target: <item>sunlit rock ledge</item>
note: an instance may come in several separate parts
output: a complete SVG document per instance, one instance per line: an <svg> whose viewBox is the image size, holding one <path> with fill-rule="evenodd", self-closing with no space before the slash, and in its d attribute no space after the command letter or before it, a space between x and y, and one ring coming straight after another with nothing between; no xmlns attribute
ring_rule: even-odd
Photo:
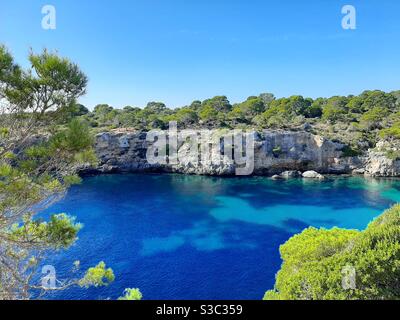
<svg viewBox="0 0 400 320"><path fill-rule="evenodd" d="M400 161L387 158L383 152L378 149L370 150L364 155L356 157L344 157L342 151L345 145L331 141L323 137L307 132L273 131L265 130L261 132L254 132L255 141L254 148L254 169L251 174L269 176L278 175L286 171L315 171L320 174L364 174L370 176L400 176ZM143 172L196 174L201 175L230 176L235 174L236 165L223 156L212 154L212 161L202 162L191 153L187 141L178 141L178 164L150 164L146 158L146 153L152 142L146 141L147 133L133 130L115 130L98 134L95 138L95 150L99 160L99 164L96 168L87 166L81 169L81 173ZM211 130L212 135L222 135L221 130ZM198 133L193 129L191 133Z"/></svg>

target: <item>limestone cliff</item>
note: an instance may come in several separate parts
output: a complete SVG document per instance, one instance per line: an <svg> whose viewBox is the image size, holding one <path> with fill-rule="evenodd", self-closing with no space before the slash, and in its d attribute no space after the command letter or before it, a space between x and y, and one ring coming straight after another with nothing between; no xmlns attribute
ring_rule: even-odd
<svg viewBox="0 0 400 320"><path fill-rule="evenodd" d="M385 141L381 141L377 143L376 148L369 150L369 151L365 160L365 174L373 176L386 177L396 177L400 176L400 160L395 156L399 153L400 147L392 143Z"/></svg>
<svg viewBox="0 0 400 320"><path fill-rule="evenodd" d="M266 131L254 133L255 142L254 155L254 169L253 174L260 175L271 175L288 170L297 170L301 171L312 170L322 173L330 173L334 174L349 173L356 169L363 168L363 161L358 158L342 158L344 144L333 142L322 137L306 132ZM233 175L235 171L235 164L223 160L206 162L195 161L188 151L188 143L181 141L178 145L178 156L180 160L178 164L150 164L146 159L146 152L151 143L146 141L146 133L135 131L112 131L99 134L96 137L95 147L100 163L96 170L102 172L171 172L193 174L218 175ZM212 134L220 134L218 130L214 130Z"/></svg>

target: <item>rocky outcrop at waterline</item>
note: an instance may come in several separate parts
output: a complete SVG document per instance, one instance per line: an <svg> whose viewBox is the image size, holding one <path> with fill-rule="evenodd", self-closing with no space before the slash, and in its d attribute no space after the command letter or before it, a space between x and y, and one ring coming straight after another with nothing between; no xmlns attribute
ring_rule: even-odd
<svg viewBox="0 0 400 320"><path fill-rule="evenodd" d="M265 131L263 132L254 132L254 174L261 175L271 175L290 170L304 171L313 170L323 173L345 173L357 168L351 161L343 161L342 154L343 145L306 132L281 132ZM95 149L100 162L98 167L93 169L103 172L172 172L190 174L219 175L233 175L235 171L235 164L223 159L215 159L216 155L212 154L210 161L199 161L193 158L189 144L184 141L178 142L178 163L151 164L147 160L146 153L152 143L146 140L146 132L133 131L129 132L122 132L116 131L103 133L96 135ZM218 130L213 130L210 135L222 135Z"/></svg>
<svg viewBox="0 0 400 320"><path fill-rule="evenodd" d="M262 132L254 132L254 175L277 176L283 174L284 178L290 178L295 171L297 176L307 171L315 171L314 177L321 178L321 174L363 174L371 176L400 176L400 161L389 159L384 151L376 148L368 151L365 155L356 157L344 157L343 149L345 145L308 132L271 131L266 130ZM210 161L200 161L191 153L189 143L181 140L178 144L178 163L149 163L146 156L147 150L153 143L146 140L147 132L133 131L111 131L98 134L95 140L95 148L100 164L95 168L82 168L82 172L110 173L115 172L133 172L176 173L206 175L235 175L235 164L212 155ZM211 135L222 135L220 130L212 130ZM312 175L306 172L306 176Z"/></svg>
<svg viewBox="0 0 400 320"><path fill-rule="evenodd" d="M399 153L399 148L393 144L386 141L381 141L377 143L376 148L369 150L369 151L365 159L365 173L372 176L387 177L396 177L400 176L400 160L398 160L397 156Z"/></svg>

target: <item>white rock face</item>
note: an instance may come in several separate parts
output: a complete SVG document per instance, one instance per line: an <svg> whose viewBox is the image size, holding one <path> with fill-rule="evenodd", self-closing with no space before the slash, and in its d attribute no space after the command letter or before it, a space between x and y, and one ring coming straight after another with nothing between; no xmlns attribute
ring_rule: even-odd
<svg viewBox="0 0 400 320"><path fill-rule="evenodd" d="M346 162L341 158L343 145L312 134L307 132L296 132L274 131L266 130L262 132L254 132L255 141L254 156L254 169L253 174L260 175L269 175L280 174L285 171L283 176L288 178L299 175L298 171L307 171L312 170L323 173L347 173L355 169L352 161ZM214 175L234 175L236 165L225 156L213 154L209 161L199 161L198 157L190 152L191 145L185 140L178 142L178 163L150 164L146 158L146 152L151 143L146 141L146 132L135 131L123 132L116 131L97 134L95 148L100 163L99 167L94 169L103 172L117 171L122 172L171 172L191 174ZM213 130L210 136L221 135L221 130Z"/></svg>
<svg viewBox="0 0 400 320"><path fill-rule="evenodd" d="M282 176L280 177L287 179L293 178L297 178L302 176L302 173L299 171L295 171L291 170L293 171L285 171L279 175Z"/></svg>
<svg viewBox="0 0 400 320"><path fill-rule="evenodd" d="M315 171L311 170L309 171L307 171L302 174L303 178L322 179L324 179L324 176Z"/></svg>
<svg viewBox="0 0 400 320"><path fill-rule="evenodd" d="M399 152L399 148L390 143L386 141L379 141L374 149L369 150L365 163L365 174L370 176L387 177L400 177L400 160L395 159L391 159L387 157L388 152Z"/></svg>
<svg viewBox="0 0 400 320"><path fill-rule="evenodd" d="M354 169L352 172L353 175L364 175L366 171L364 168L360 168L358 169Z"/></svg>
<svg viewBox="0 0 400 320"><path fill-rule="evenodd" d="M307 132L264 131L253 133L255 139L254 162L254 175L276 175L275 179L287 179L297 177L300 171L308 178L323 178L322 174L336 174L351 173L355 175L362 175L378 177L400 177L400 159L395 156L400 153L400 145L386 141L379 141L375 148L371 149L362 156L352 157L342 157L342 150L344 145ZM215 175L235 175L237 165L225 156L213 154L207 161L199 161L199 157L190 152L191 145L184 140L180 141L178 145L178 163L150 164L146 158L146 152L152 144L146 141L147 132L129 130L99 133L96 137L95 142L95 150L100 162L95 169L88 164L77 167L76 171L81 173L100 172L172 172L190 174ZM37 135L29 138L28 144L36 144L47 140L49 136ZM213 130L211 136L221 137L221 130ZM197 134L197 131L192 130L191 134ZM220 148L224 148L222 142ZM312 174L306 171L314 171Z"/></svg>
<svg viewBox="0 0 400 320"><path fill-rule="evenodd" d="M366 175L382 177L396 177L400 176L400 160L394 160L387 158L385 154L378 152L370 152L366 165L365 172Z"/></svg>

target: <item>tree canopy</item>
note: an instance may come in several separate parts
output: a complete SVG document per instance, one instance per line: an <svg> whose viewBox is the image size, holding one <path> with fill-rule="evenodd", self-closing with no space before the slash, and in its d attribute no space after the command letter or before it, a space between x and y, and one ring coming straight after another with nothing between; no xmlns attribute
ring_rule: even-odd
<svg viewBox="0 0 400 320"><path fill-rule="evenodd" d="M69 186L80 182L75 169L80 165L97 162L92 146L93 140L88 124L77 118L88 113L86 108L76 103L77 99L85 93L87 81L86 77L76 64L45 50L41 54L29 53L30 68L25 70L15 63L13 58L4 46L0 46L0 243L0 299L28 299L32 297L41 297L49 290L63 290L75 285L84 287L108 285L114 280L113 271L102 262L79 275L79 261L74 264L74 272L69 279L59 279L57 288L44 286L36 280L44 261L48 255L56 251L68 249L77 239L78 232L83 227L73 217L65 213L52 214L48 221L36 218L36 214L62 197ZM68 121L67 126L60 126L61 120ZM72 115L70 119L65 119L66 114Z"/></svg>
<svg viewBox="0 0 400 320"><path fill-rule="evenodd" d="M397 205L385 212L375 220L363 231L339 229L335 228L330 230L309 228L288 240L280 249L283 262L281 269L277 274L275 288L266 292L264 299L269 300L347 300L351 299L366 300L398 299L400 295L400 289L398 285L400 277L400 205ZM344 270L353 267L355 276L354 287L343 287Z"/></svg>
<svg viewBox="0 0 400 320"><path fill-rule="evenodd" d="M80 118L84 120L97 132L120 128L129 128L145 131L153 129L167 129L169 121L176 121L180 128L200 129L204 128L215 129L223 128L238 129L251 129L262 130L266 129L303 130L305 126L310 131L330 139L347 145L352 154L359 154L375 146L379 139L398 139L396 135L389 134L396 131L396 124L400 122L400 95L398 91L388 93L378 90L362 92L359 96L335 96L327 98L322 97L314 99L296 95L285 98L276 98L272 93L262 93L257 96L251 96L242 102L231 104L226 96L216 96L203 101L197 100L186 106L173 109L169 108L162 102L149 102L145 108L127 106L122 109L117 109L105 104L97 105L92 112L83 114Z"/></svg>

